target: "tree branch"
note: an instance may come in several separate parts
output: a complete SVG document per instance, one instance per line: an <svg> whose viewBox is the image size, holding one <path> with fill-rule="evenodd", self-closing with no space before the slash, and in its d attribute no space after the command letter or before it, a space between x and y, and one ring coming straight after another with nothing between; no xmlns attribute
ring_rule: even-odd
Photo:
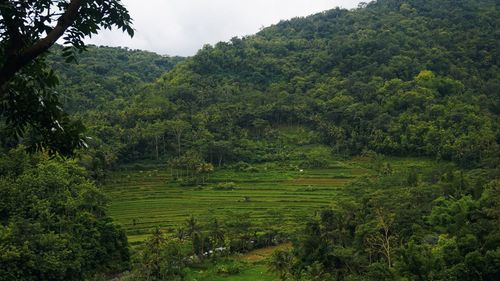
<svg viewBox="0 0 500 281"><path fill-rule="evenodd" d="M59 18L55 27L48 33L46 37L39 40L31 46L22 46L24 50L20 50L19 52L12 54L8 54L4 64L0 70L0 100L4 98L3 86L19 71L25 66L35 59L40 55L48 50L65 32L74 22L78 16L78 12L82 4L83 0L71 0L66 10ZM9 32L15 32L12 30L17 30L14 22L9 23L11 17L5 17L3 13L6 9L1 9L2 15L5 21ZM6 4L7 8L10 3L6 0L0 0L0 4Z"/></svg>

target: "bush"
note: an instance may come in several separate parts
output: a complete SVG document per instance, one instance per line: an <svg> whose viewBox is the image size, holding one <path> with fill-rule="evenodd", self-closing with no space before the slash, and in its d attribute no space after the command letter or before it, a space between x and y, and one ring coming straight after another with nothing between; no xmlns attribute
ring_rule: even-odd
<svg viewBox="0 0 500 281"><path fill-rule="evenodd" d="M238 274L242 271L243 267L243 265L239 263L235 262L234 263L226 264L221 265L217 266L217 273L223 275L233 275Z"/></svg>
<svg viewBox="0 0 500 281"><path fill-rule="evenodd" d="M198 181L196 177L185 177L183 178L178 178L177 181L178 182L180 186L194 186L198 184Z"/></svg>
<svg viewBox="0 0 500 281"><path fill-rule="evenodd" d="M237 171L242 172L257 172L259 171L258 168L257 168L253 166L248 163L241 161L233 165L232 166L231 168Z"/></svg>
<svg viewBox="0 0 500 281"><path fill-rule="evenodd" d="M241 162L236 163L231 166L231 168L237 171L243 171L251 165L243 161L239 161Z"/></svg>
<svg viewBox="0 0 500 281"><path fill-rule="evenodd" d="M237 187L235 183L233 182L227 182L225 183L220 183L212 188L214 189L212 190L219 191L232 191L237 189Z"/></svg>
<svg viewBox="0 0 500 281"><path fill-rule="evenodd" d="M301 163L301 166L305 168L327 168L328 166L328 161L325 157L321 156L318 156L314 157L310 157Z"/></svg>
<svg viewBox="0 0 500 281"><path fill-rule="evenodd" d="M244 253L250 251L254 249L254 246L250 239L240 238L242 239L232 239L229 244L230 252L234 253L236 252L240 253Z"/></svg>
<svg viewBox="0 0 500 281"><path fill-rule="evenodd" d="M332 178L337 179L350 179L356 177L352 175L347 175L343 173L340 173L342 174L332 176Z"/></svg>

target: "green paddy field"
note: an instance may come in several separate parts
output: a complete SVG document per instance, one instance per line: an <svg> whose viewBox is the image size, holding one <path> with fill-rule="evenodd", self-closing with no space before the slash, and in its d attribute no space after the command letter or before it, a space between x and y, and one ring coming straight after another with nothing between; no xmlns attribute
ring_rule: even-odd
<svg viewBox="0 0 500 281"><path fill-rule="evenodd" d="M191 215L202 222L209 217L226 218L238 215L248 216L255 227L279 223L282 229L293 229L303 223L304 218L312 216L321 207L330 206L353 194L348 189L356 188L356 180L362 177L376 177L381 161L385 163L390 162L394 169L407 169L411 167L427 167L431 165L431 161L421 159L399 158L383 159L357 158L340 162L333 159L326 169L300 169L294 162L257 164L252 171L243 172L230 169L218 169L203 186L183 186L173 181L168 168L160 169L125 171L117 172L111 175L104 188L111 201L109 210L112 217L125 228L131 244L138 244L147 237L155 227L159 226L167 230L172 230L184 224Z"/></svg>

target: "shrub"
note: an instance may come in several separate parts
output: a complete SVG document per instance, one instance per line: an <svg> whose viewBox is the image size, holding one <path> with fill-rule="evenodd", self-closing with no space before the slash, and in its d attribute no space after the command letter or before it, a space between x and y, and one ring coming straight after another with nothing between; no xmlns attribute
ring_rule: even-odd
<svg viewBox="0 0 500 281"><path fill-rule="evenodd" d="M308 156L306 160L304 160L301 164L302 167L309 168L327 168L328 166L328 160L326 157L322 156Z"/></svg>
<svg viewBox="0 0 500 281"><path fill-rule="evenodd" d="M212 190L219 191L232 191L237 189L237 187L235 183L233 182L227 182L225 183L220 183L212 188L214 189Z"/></svg>
<svg viewBox="0 0 500 281"><path fill-rule="evenodd" d="M236 263L225 264L217 266L217 273L223 275L232 275L239 274L242 270L243 267L242 264L238 263L234 262Z"/></svg>
<svg viewBox="0 0 500 281"><path fill-rule="evenodd" d="M248 163L241 161L233 165L232 166L233 169L240 172L257 172L259 171L258 168L257 168L253 166Z"/></svg>

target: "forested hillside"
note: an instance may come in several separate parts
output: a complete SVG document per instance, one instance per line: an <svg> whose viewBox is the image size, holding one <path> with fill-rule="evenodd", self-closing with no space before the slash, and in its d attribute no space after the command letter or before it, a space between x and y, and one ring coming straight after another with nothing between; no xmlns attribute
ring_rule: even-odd
<svg viewBox="0 0 500 281"><path fill-rule="evenodd" d="M99 109L118 99L127 99L137 92L143 84L153 82L167 71L171 69L184 58L163 56L150 52L138 50L132 50L125 48L87 46L87 50L79 54L75 63L67 63L62 55L63 50L62 46L56 46L49 55L49 59L60 80L57 91L62 95L62 102L66 110L73 113L93 109Z"/></svg>
<svg viewBox="0 0 500 281"><path fill-rule="evenodd" d="M164 75L159 81L141 89L128 100L119 99L96 110L85 112L96 138L108 142L121 144L107 154L116 156L121 163L145 159L169 159L194 149L201 158L216 164L242 160L253 162L272 158L277 149L264 140L273 140L273 129L281 125L304 125L318 133L317 141L332 146L339 155L355 155L365 150L394 155L429 156L438 159L454 161L462 166L493 165L498 156L499 123L498 118L500 79L498 75L498 13L496 1L408 1L380 0L351 11L335 9L312 16L285 21L265 29L256 35L204 47L194 56Z"/></svg>
<svg viewBox="0 0 500 281"><path fill-rule="evenodd" d="M137 98L137 94L144 88L147 83L153 83L166 72L186 58L163 56L151 52L124 48L97 46L86 46L86 51L79 54L76 61L67 63L64 57L62 46L55 46L48 57L48 61L58 77L60 82L54 90L60 95L60 102L64 110L72 114L74 119L80 120L87 125L86 138L88 145L80 156L81 164L91 170L93 177L97 179L102 177L106 170L117 164L117 152L121 150L126 134L118 125L113 128L115 135L97 134L101 129L106 130L111 121L110 119L104 120L94 119L93 112L100 112L104 114L128 110L128 106ZM127 113L122 116L114 116L119 120L126 120ZM106 128L100 128L102 121Z"/></svg>

